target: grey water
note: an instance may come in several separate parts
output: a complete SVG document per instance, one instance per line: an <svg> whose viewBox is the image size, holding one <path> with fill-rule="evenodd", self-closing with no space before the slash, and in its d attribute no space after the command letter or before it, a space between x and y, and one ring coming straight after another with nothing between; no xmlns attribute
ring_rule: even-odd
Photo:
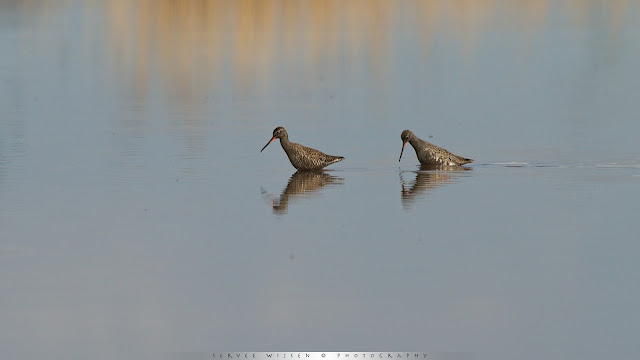
<svg viewBox="0 0 640 360"><path fill-rule="evenodd" d="M0 9L0 354L15 359L155 358L159 354L195 354L198 359L222 351L415 351L471 354L474 358L535 359L639 358L640 352L640 261L640 66L640 4L632 1L333 1L311 2L267 1L1 1ZM276 125L287 128L290 140L346 159L317 174L296 173L276 140L260 154ZM410 129L419 137L475 161L464 169L422 170L409 145L398 163L403 129Z"/></svg>

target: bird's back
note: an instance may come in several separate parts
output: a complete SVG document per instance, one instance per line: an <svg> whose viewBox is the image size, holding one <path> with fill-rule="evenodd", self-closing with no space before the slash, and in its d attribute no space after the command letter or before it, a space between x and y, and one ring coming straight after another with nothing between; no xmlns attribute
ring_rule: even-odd
<svg viewBox="0 0 640 360"><path fill-rule="evenodd" d="M471 159L456 155L443 148L423 140L418 139L410 144L416 149L416 154L420 162L425 165L433 165L456 166L467 164L474 161Z"/></svg>
<svg viewBox="0 0 640 360"><path fill-rule="evenodd" d="M329 165L341 161L345 157L328 155L318 150L304 146L300 144L289 142L286 146L282 145L293 166L299 170L319 170Z"/></svg>

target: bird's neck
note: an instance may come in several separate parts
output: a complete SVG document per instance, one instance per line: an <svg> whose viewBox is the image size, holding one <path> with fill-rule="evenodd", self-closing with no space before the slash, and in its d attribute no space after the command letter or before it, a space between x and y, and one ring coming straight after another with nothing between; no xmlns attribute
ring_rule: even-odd
<svg viewBox="0 0 640 360"><path fill-rule="evenodd" d="M411 136L408 141L411 145L415 147L416 146L421 143L421 140L415 136Z"/></svg>
<svg viewBox="0 0 640 360"><path fill-rule="evenodd" d="M289 141L287 136L284 136L280 138L280 142L282 147L286 150L286 149L290 148L291 142Z"/></svg>

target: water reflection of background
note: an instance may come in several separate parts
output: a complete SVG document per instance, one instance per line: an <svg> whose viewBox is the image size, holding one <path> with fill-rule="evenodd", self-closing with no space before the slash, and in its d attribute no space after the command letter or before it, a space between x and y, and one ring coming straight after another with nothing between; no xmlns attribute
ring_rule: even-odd
<svg viewBox="0 0 640 360"><path fill-rule="evenodd" d="M80 50L89 61L88 68L78 70L107 75L108 79L97 78L96 82L117 81L120 96L135 99L138 103L154 102L115 117L122 120L121 127L147 133L152 127L154 103L161 103L171 115L170 123L181 131L192 152L202 156L208 145L201 129L211 126L224 127L224 120L233 118L234 126L245 128L259 126L267 120L273 128L273 119L252 121L246 105L257 106L273 118L280 116L281 99L290 99L287 111L301 114L316 110L319 102L337 102L326 115L326 123L344 125L344 117L354 115L345 101L366 101L372 103L376 112L391 118L399 115L374 99L386 99L398 108L407 105L392 99L404 84L399 73L405 61L399 55L416 57L425 69L414 69L416 79L424 80L435 60L433 54L444 51L443 42L457 44L458 52L453 54L463 67L480 66L476 62L478 54L491 50L491 32L498 29L520 39L514 41L513 60L521 62L520 70L538 61L540 54L532 52L539 46L540 34L548 24L566 22L577 28L599 30L579 41L587 41L586 49L596 55L592 64L586 64L584 77L578 67L576 83L553 85L598 88L582 82L601 80L591 79L602 62L615 63L624 49L624 32L620 29L638 5L624 0L595 5L593 1L571 0L557 4L549 0L506 2L492 0L470 1L353 1L346 4L338 1L301 2L300 1L212 1L200 2L144 1L135 2L119 1L90 2L77 7L61 22L55 17L78 3L71 1L3 2L0 6L15 13L34 30L77 32L79 44L69 44L60 36L22 45L24 52L15 56L27 57L31 46L55 46L60 66L73 63L72 52ZM417 34L416 49L409 54L398 52L403 33ZM452 91L435 83L434 89L418 84L414 86L428 96L434 91ZM598 98L597 89L569 101L595 103L591 98ZM575 131L590 125L576 113ZM346 83L366 84L367 90ZM124 144L139 142L132 135ZM427 109L418 106L416 110L422 115ZM345 124L356 128L364 124ZM452 100L456 93L445 95ZM413 103L424 101L417 96ZM494 84L498 86L515 86L511 84Z"/></svg>
<svg viewBox="0 0 640 360"><path fill-rule="evenodd" d="M202 156L209 145L202 130L212 126L221 130L230 124L241 130L283 125L279 119L295 114L305 121L324 122L324 126L351 130L370 125L384 126L379 118L451 117L460 126L476 123L482 138L495 136L478 119L460 120L463 115L436 109L424 96L428 96L445 107L458 107L483 116L522 117L534 134L545 132L541 128L558 115L568 120L566 127L577 135L547 131L547 142L565 142L568 147L563 154L549 154L548 158L560 158L564 161L583 156L581 149L589 140L585 128L595 126L588 116L616 106L598 102L600 78L608 75L592 70L602 68L602 63L615 63L623 48L625 34L620 28L637 6L627 0L594 5L592 1L572 0L556 4L551 1L502 2L493 0L475 1L412 1L406 2L364 1L342 2L250 1L228 2L118 1L101 3L106 49L106 65L113 68L125 94L135 88L134 96L146 101L164 102L168 112L174 114L169 120L183 135L194 156ZM597 28L598 32L579 39L567 38L568 42L585 41L584 50L597 55L558 82L527 84L527 71L544 60L539 52L541 34L549 23L566 23L577 28ZM478 103L457 104L455 98L473 96L459 91L475 91L475 86L466 87L465 69L487 65L477 63L479 56L493 50L492 38L494 29L510 34L509 44L515 47L495 56L511 56L517 65L485 71L518 71L506 81L488 84L487 93L495 92L494 98L478 97ZM427 68L443 68L461 67L458 77L440 86ZM538 102L538 86L556 88L559 105L552 107ZM417 34L416 48L410 54L398 51L399 43L408 40L397 34ZM455 62L449 66L441 64L435 54L450 51L443 43L457 45L457 52L450 53ZM511 87L532 101L500 98ZM502 114L487 112L488 101L504 101ZM131 119L136 128L145 129L144 122L155 121L148 115ZM548 106L536 116L522 113L525 106ZM353 103L370 103L370 110L357 109ZM255 119L250 107L255 107L266 116ZM491 156L505 153L505 149L494 149ZM572 136L572 143L558 139L565 136ZM323 115L313 113L320 107L325 107ZM415 57L410 63L400 55ZM404 95L407 85L412 89L409 96ZM519 132L506 124L505 131ZM410 75L399 72L413 67ZM413 68L416 62L425 68ZM520 159L500 158L505 161Z"/></svg>
<svg viewBox="0 0 640 360"><path fill-rule="evenodd" d="M237 96L268 92L273 83L288 82L286 78L274 78L274 69L286 68L291 75L306 77L310 81L319 81L325 68L355 71L364 64L373 81L373 85L390 83L389 65L394 49L390 35L394 30L419 33L422 41L415 54L428 62L427 53L436 47L435 38L441 36L444 23L451 34L446 38L456 41L462 49L473 49L486 30L497 25L517 29L513 36L523 36L523 44L530 42L531 33L541 29L548 21L558 21L550 17L550 0L507 2L492 0L470 1L412 1L399 3L384 1L318 1L308 2L268 0L264 1L214 1L198 2L148 1L110 1L102 3L110 61L118 70L123 81L132 82L125 87L136 89L139 96L147 95L155 72L161 75L160 83L177 101L190 101L228 90L226 81L216 80L231 78L234 85L232 91ZM560 14L581 27L592 21L602 22L610 44L616 44L617 26L630 6L630 1L605 2L607 18L601 19L602 10L585 0L572 0L561 3L566 8Z"/></svg>

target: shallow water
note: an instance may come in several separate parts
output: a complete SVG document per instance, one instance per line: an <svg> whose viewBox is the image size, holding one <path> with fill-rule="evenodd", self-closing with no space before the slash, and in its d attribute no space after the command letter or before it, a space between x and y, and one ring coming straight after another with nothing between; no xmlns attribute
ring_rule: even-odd
<svg viewBox="0 0 640 360"><path fill-rule="evenodd" d="M0 256L0 348L8 358L82 358L145 357L184 352L202 354L224 351L306 350L310 351L383 350L471 353L475 358L595 358L594 354L617 358L638 358L640 289L637 285L640 221L640 101L640 10L636 2L548 1L504 3L485 0L470 2L430 1L222 2L124 1L0 1ZM297 174L276 141L260 153L276 125L287 128L291 140L346 159L319 173ZM464 169L421 170L409 146L398 164L403 129L475 162Z"/></svg>

